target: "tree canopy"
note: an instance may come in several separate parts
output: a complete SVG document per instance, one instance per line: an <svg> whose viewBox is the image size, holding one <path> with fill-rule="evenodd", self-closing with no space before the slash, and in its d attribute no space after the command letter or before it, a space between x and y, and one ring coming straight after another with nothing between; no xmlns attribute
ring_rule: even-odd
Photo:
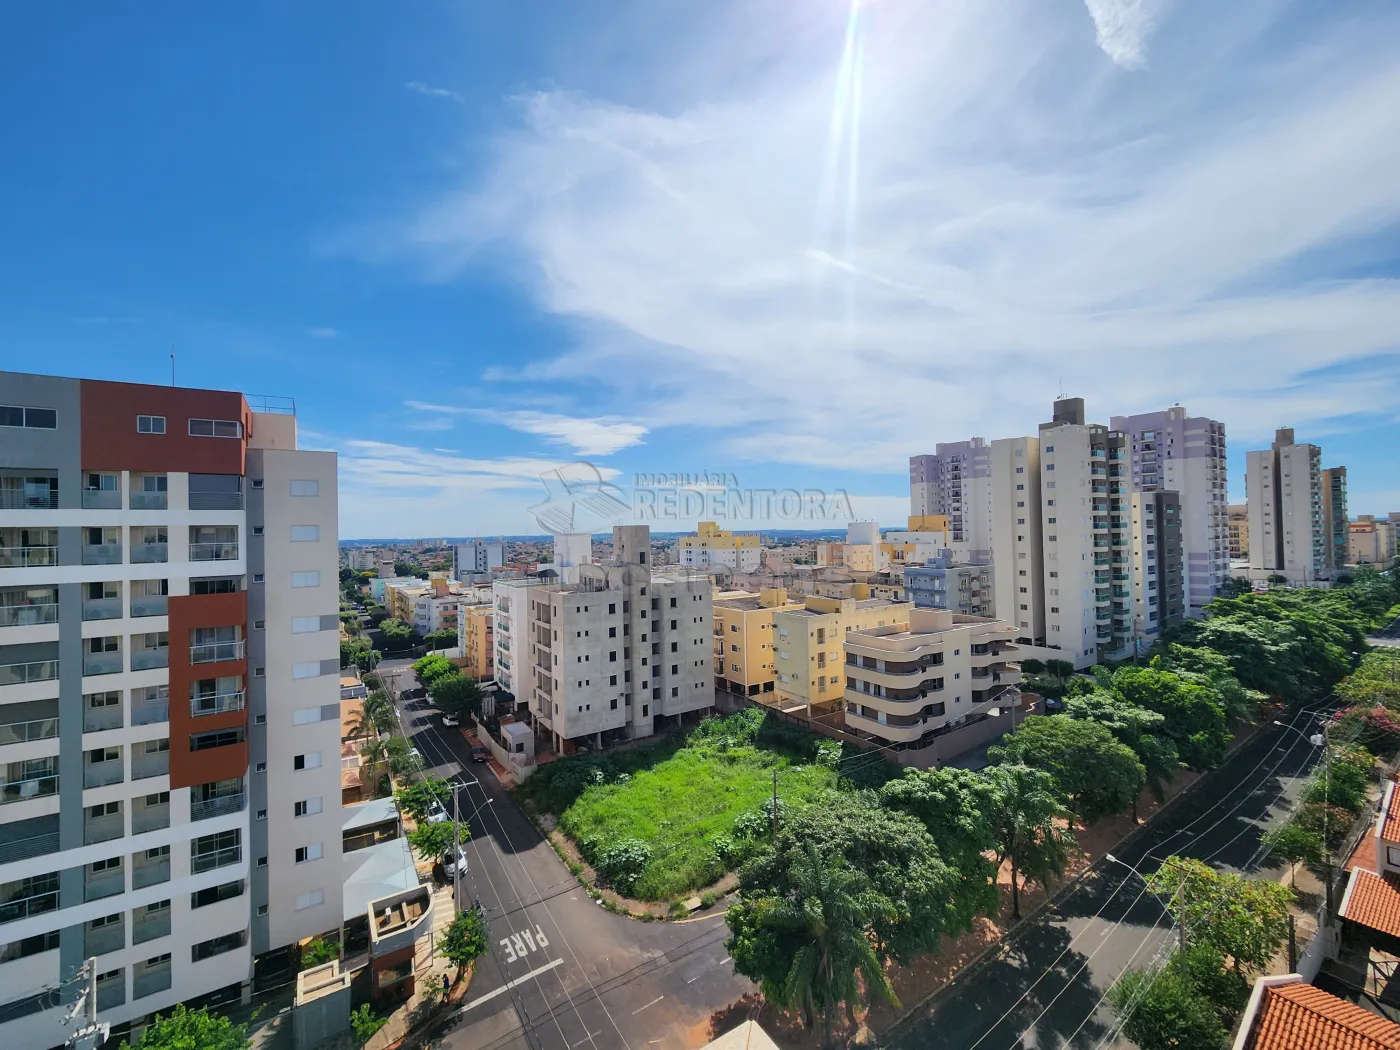
<svg viewBox="0 0 1400 1050"><path fill-rule="evenodd" d="M1023 873L1047 886L1050 878L1062 876L1075 842L1071 834L1057 822L1068 815L1058 801L1054 778L1045 771L1018 764L1003 764L991 768L986 774L990 789L987 822L996 856L994 868L999 869L1004 862L1010 860L1014 918L1020 918L1020 890L1019 875Z"/></svg>
<svg viewBox="0 0 1400 1050"><path fill-rule="evenodd" d="M206 1009L190 1010L180 1003L168 1015L158 1015L154 1022L147 1026L138 1042L133 1046L124 1040L120 1050L246 1050L250 1045L244 1026L234 1024L225 1017L208 1013Z"/></svg>
<svg viewBox="0 0 1400 1050"><path fill-rule="evenodd" d="M1050 773L1058 790L1073 810L1087 821L1127 810L1146 782L1146 771L1131 748L1119 742L1110 730L1099 723L1060 716L1029 716L1003 744L989 749L988 754L992 762L1022 764Z"/></svg>

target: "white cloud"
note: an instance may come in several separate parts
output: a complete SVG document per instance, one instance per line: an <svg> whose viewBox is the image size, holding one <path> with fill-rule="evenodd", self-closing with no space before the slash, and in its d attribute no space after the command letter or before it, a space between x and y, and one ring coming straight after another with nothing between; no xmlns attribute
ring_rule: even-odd
<svg viewBox="0 0 1400 1050"><path fill-rule="evenodd" d="M449 99L460 104L465 104L465 99L458 93L444 88L432 86L419 81L410 81L404 85L408 90L421 94L434 97L440 97Z"/></svg>
<svg viewBox="0 0 1400 1050"><path fill-rule="evenodd" d="M1145 63L1144 51L1147 38L1155 27L1164 6L1164 0L1084 0L1094 23L1098 45L1113 62L1127 69L1141 68Z"/></svg>
<svg viewBox="0 0 1400 1050"><path fill-rule="evenodd" d="M315 327L310 329L308 333L312 338L321 339L330 339L337 338L340 334L337 329L329 327Z"/></svg>
<svg viewBox="0 0 1400 1050"><path fill-rule="evenodd" d="M1400 67L1393 62L1400 23L1384 6L1309 26L1308 32L1272 33L1273 0L1211 7L1208 26L1190 24L1184 6L1157 24L1162 5L1092 2L1100 43L1118 63L1140 62L1150 32L1153 62L1134 77L1105 76L1080 9L1050 4L928 2L866 4L849 48L841 5L720 8L718 32L656 42L657 81L631 96L663 100L654 111L560 89L520 97L520 126L490 142L486 174L421 211L402 226L395 246L441 271L466 266L487 243L518 253L540 306L576 323L577 345L522 370L542 387L585 378L646 409L631 427L711 427L718 452L746 458L889 471L939 440L1033 432L1059 388L1087 397L1092 419L1180 403L1226 421L1233 441L1263 439L1282 418L1302 429L1344 413L1380 412L1400 401L1396 377L1332 374L1329 367L1395 350L1400 323L1400 281L1367 273L1384 232L1400 221ZM530 430L579 447L604 447L627 432L605 429L601 443L543 413Z"/></svg>
<svg viewBox="0 0 1400 1050"><path fill-rule="evenodd" d="M416 411L444 416L464 415L505 426L516 431L545 437L557 444L567 445L581 456L607 456L624 448L643 443L642 439L649 431L646 426L612 417L585 418L531 410L490 410L409 400L404 402L405 406ZM451 420L426 418L417 420L409 426L413 429L434 430L451 428Z"/></svg>

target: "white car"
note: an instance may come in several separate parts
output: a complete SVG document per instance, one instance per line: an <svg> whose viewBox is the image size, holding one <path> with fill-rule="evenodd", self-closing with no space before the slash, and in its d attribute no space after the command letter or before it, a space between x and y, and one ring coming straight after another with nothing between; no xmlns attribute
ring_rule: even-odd
<svg viewBox="0 0 1400 1050"><path fill-rule="evenodd" d="M445 822L449 819L448 814L440 801L434 800L428 807L425 819L427 824L437 824Z"/></svg>
<svg viewBox="0 0 1400 1050"><path fill-rule="evenodd" d="M442 859L445 874L449 879L456 878L458 865L464 874L468 869L468 861L464 847L458 846L455 857L450 850Z"/></svg>
<svg viewBox="0 0 1400 1050"><path fill-rule="evenodd" d="M460 724L457 718L447 714L443 714L441 720L443 727L458 727Z"/></svg>

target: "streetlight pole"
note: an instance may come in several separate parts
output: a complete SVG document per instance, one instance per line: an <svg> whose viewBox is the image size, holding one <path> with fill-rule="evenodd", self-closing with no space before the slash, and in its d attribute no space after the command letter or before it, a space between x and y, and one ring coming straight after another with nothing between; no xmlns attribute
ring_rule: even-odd
<svg viewBox="0 0 1400 1050"><path fill-rule="evenodd" d="M1308 735L1295 727L1274 719L1273 724L1291 731L1303 737L1315 747L1323 747L1324 785L1323 828L1322 839L1325 877L1324 882L1326 913L1329 919L1335 920L1333 881L1333 856L1327 840L1330 790L1330 772L1331 752L1328 743L1327 732L1330 727L1324 724L1321 731Z"/></svg>
<svg viewBox="0 0 1400 1050"><path fill-rule="evenodd" d="M1179 949L1184 952L1187 945L1184 887L1185 879L1183 875L1179 882L1176 897L1180 916L1178 932L1179 936ZM1137 876L1151 889L1150 885L1145 877L1138 868L1110 854L1105 854L1103 858L1110 862L1124 867ZM1170 916L1170 910L1153 891L1153 896Z"/></svg>

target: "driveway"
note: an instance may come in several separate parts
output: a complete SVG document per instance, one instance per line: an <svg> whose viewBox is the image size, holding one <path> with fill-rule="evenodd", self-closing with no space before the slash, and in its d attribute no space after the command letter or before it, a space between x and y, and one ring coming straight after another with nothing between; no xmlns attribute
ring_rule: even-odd
<svg viewBox="0 0 1400 1050"><path fill-rule="evenodd" d="M457 798L471 831L468 871L462 881L462 901L481 901L490 925L491 954L479 961L465 1004L444 1023L441 1046L463 1050L616 1048L699 1047L710 1040L710 1016L754 988L748 980L735 975L723 945L728 933L720 910L682 923L643 923L613 915L594 903L484 765L469 763L469 746L457 730L442 730L437 712L423 706L400 709L403 728L432 771L462 785ZM404 661L382 663L379 672L399 690L415 685Z"/></svg>

